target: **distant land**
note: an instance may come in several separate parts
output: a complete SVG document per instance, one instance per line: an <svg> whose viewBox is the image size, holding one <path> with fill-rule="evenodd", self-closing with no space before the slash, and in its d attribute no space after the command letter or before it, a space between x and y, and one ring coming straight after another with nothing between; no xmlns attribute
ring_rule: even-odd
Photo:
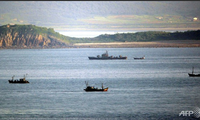
<svg viewBox="0 0 200 120"><path fill-rule="evenodd" d="M6 25L0 26L0 48L3 49L23 49L50 48L106 48L110 47L114 48L121 47L125 48L138 47L200 47L200 30L190 30L182 32L177 31L175 32L153 31L140 32L132 33L120 33L109 35L111 34L103 34L96 37L90 38L78 38L66 36L54 31L54 29L52 28L41 27L33 25L18 25L20 24L12 25L8 24Z"/></svg>

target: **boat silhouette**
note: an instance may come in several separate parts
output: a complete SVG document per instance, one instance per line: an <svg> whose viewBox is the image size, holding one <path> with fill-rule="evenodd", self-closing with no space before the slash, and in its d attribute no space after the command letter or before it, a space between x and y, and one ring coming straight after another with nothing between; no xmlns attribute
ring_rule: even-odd
<svg viewBox="0 0 200 120"><path fill-rule="evenodd" d="M200 77L200 74L195 74L194 71L194 67L192 67L192 73L188 73L189 76L192 77Z"/></svg>
<svg viewBox="0 0 200 120"><path fill-rule="evenodd" d="M123 59L121 60L126 59L128 58L126 56L124 57L120 55L118 56L120 57L116 56L110 56L109 57L108 52L106 49L106 53L104 53L100 56L101 55L97 55L97 57L88 57L90 61L91 60L118 60Z"/></svg>
<svg viewBox="0 0 200 120"><path fill-rule="evenodd" d="M136 60L145 59L145 56L139 58L135 57L134 59Z"/></svg>
<svg viewBox="0 0 200 120"><path fill-rule="evenodd" d="M28 74L24 75L24 77L19 79L20 80L15 79L17 80L14 80L15 75L12 76L12 80L8 80L9 83L22 83L20 84L25 83L29 83L28 79L27 81L26 79L26 75Z"/></svg>
<svg viewBox="0 0 200 120"><path fill-rule="evenodd" d="M104 92L108 91L108 87L106 88L103 87L103 82L102 84L102 88L98 88L93 86L89 86L88 84L89 83L85 81L86 85L86 88L84 90L87 92L96 92L94 91L99 92Z"/></svg>

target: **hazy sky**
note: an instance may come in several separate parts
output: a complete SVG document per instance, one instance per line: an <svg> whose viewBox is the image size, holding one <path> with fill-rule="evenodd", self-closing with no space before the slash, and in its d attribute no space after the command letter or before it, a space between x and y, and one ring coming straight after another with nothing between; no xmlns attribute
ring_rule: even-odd
<svg viewBox="0 0 200 120"><path fill-rule="evenodd" d="M157 30L161 29L172 30L179 30L195 28L200 28L199 21L193 24L191 20L195 17L200 18L200 1L0 1L0 25L11 24L31 24L44 27L49 27L54 28L54 30L66 35L77 37L92 37L104 33L129 32L139 31L144 30Z"/></svg>

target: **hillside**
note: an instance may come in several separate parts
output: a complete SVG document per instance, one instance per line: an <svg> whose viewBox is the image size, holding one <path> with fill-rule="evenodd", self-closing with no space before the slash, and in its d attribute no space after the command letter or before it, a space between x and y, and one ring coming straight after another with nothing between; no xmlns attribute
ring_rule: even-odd
<svg viewBox="0 0 200 120"><path fill-rule="evenodd" d="M55 32L52 28L38 27L34 25L9 25L9 24L0 27L0 47L3 48L48 48L61 47L65 47L67 46L67 42L70 43L66 40L70 38Z"/></svg>
<svg viewBox="0 0 200 120"><path fill-rule="evenodd" d="M155 41L172 40L200 40L200 30L192 30L190 31L186 31L182 32L176 31L178 32L173 32L155 31L140 32L134 33L119 33L112 35L106 35L108 34L98 36L93 39L93 42L96 41L119 42L143 42L147 41L148 42Z"/></svg>
<svg viewBox="0 0 200 120"><path fill-rule="evenodd" d="M164 41L165 42L173 42L170 46L174 46L172 44L176 44L176 42L180 42L180 41L188 46L192 40L195 45L195 46L199 46L200 40L200 30L192 31L179 32L175 32L171 33L172 32L154 31L141 32L131 33L119 33L112 35L107 34L96 36L98 37L90 38L78 38L70 37L62 35L57 32L55 32L53 28L40 27L33 25L11 25L7 24L7 25L0 26L0 48L58 48L79 47L83 47L87 46L89 47L92 45L101 47L105 42L104 48L108 43L109 47L112 43L117 43L116 46L121 46L118 44L124 44L123 47L129 46L130 47L134 47L136 46L130 44L136 43L143 44L154 42L160 42L155 44L156 46L160 46L159 44ZM85 45L81 46L80 42L81 43L84 43L88 45ZM161 45L164 46L169 46L169 43L168 45ZM189 42L184 42L187 41ZM146 45L141 45L144 46ZM185 45L180 45L183 46Z"/></svg>

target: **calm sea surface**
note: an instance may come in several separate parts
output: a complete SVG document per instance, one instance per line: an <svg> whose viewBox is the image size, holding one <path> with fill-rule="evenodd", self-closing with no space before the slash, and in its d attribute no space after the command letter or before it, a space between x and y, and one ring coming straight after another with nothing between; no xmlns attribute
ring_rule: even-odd
<svg viewBox="0 0 200 120"><path fill-rule="evenodd" d="M196 119L194 115L179 116L180 111L191 111L196 107L200 107L200 77L189 77L188 73L192 72L193 65L195 72L200 72L200 48L83 48L79 49L12 49L0 50L0 119L85 119L89 119L142 120L179 119L177 120ZM89 60L87 56L96 56L106 52L104 51L108 50L109 55L118 56L120 55L129 57L127 60ZM100 88L103 82L105 87L109 87L108 92L86 92L83 90L86 86L84 81L88 81L90 86L95 86ZM28 74L26 78L31 83L27 84L9 84L8 81L14 74L16 79L22 78L26 74ZM133 57L142 57L145 56L145 60L134 60Z"/></svg>

